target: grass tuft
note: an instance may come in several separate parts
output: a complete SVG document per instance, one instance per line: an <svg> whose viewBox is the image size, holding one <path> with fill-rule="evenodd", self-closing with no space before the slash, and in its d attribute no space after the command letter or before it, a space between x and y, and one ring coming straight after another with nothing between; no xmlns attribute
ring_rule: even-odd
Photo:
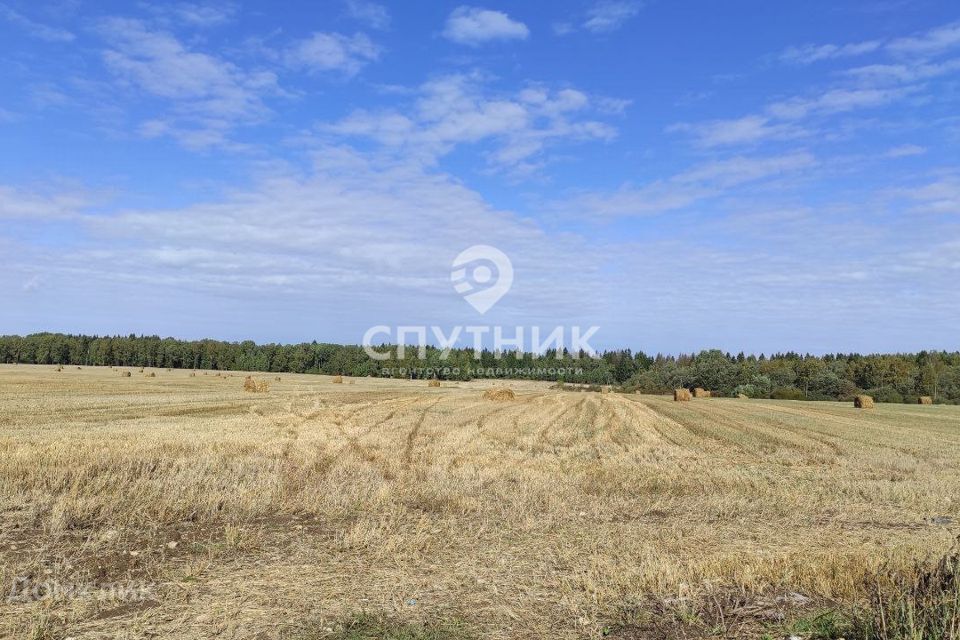
<svg viewBox="0 0 960 640"><path fill-rule="evenodd" d="M473 640L478 637L468 630L466 626L458 622L426 623L404 623L385 616L366 613L359 613L332 628L325 628L321 625L313 625L300 634L293 636L294 640Z"/></svg>

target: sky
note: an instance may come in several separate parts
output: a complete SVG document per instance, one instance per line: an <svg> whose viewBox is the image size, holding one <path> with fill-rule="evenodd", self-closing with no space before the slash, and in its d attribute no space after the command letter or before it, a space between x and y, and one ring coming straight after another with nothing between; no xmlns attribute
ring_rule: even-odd
<svg viewBox="0 0 960 640"><path fill-rule="evenodd" d="M287 342L320 341L357 344L371 325L468 325L598 327L592 346L672 353L718 348L734 352L892 352L957 348L960 290L960 5L944 1L572 0L486 3L331 0L324 2L0 2L0 334L51 331ZM478 244L498 248L513 262L513 287L482 315L451 285L451 265L461 251Z"/></svg>

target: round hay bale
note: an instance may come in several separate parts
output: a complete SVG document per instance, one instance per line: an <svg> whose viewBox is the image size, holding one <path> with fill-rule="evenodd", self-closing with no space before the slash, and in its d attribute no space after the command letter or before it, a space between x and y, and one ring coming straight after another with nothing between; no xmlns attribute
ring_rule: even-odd
<svg viewBox="0 0 960 640"><path fill-rule="evenodd" d="M685 401L690 401L692 398L690 391L686 389L683 388L679 389L674 389L674 401L678 402Z"/></svg>
<svg viewBox="0 0 960 640"><path fill-rule="evenodd" d="M923 405L932 405L933 403L933 398L930 396L920 396L918 400L918 404Z"/></svg>
<svg viewBox="0 0 960 640"><path fill-rule="evenodd" d="M441 386L441 382L437 379L430 379L432 380L428 380L428 386L431 387L439 387Z"/></svg>
<svg viewBox="0 0 960 640"><path fill-rule="evenodd" d="M741 393L736 396L740 399L751 399L745 394Z"/></svg>
<svg viewBox="0 0 960 640"><path fill-rule="evenodd" d="M339 384L343 384L343 378L341 375L337 375L332 378L332 383Z"/></svg>
<svg viewBox="0 0 960 640"><path fill-rule="evenodd" d="M711 397L711 392L702 388L694 388L693 396L696 398L707 398Z"/></svg>
<svg viewBox="0 0 960 640"><path fill-rule="evenodd" d="M269 383L265 381L257 381L251 376L247 376L244 381L243 388L245 392L264 393L269 391Z"/></svg>
<svg viewBox="0 0 960 640"><path fill-rule="evenodd" d="M874 401L872 397L865 395L857 395L854 399L854 406L861 409L874 408Z"/></svg>
<svg viewBox="0 0 960 640"><path fill-rule="evenodd" d="M124 377L132 377L132 373L129 371L124 371L120 374Z"/></svg>
<svg viewBox="0 0 960 640"><path fill-rule="evenodd" d="M510 401L516 399L516 395L511 389L504 387L499 388L495 388L484 391L483 396L484 399L496 401Z"/></svg>

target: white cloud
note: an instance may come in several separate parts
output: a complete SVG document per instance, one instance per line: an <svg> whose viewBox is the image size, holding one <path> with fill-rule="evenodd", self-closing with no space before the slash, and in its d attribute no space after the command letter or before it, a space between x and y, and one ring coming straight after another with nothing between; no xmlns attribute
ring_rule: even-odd
<svg viewBox="0 0 960 640"><path fill-rule="evenodd" d="M337 71L349 76L356 74L367 64L378 59L380 50L366 34L358 33L348 37L337 33L324 33L316 32L310 37L294 44L286 50L284 60L290 66L316 72Z"/></svg>
<svg viewBox="0 0 960 640"><path fill-rule="evenodd" d="M609 32L620 28L626 22L637 15L642 7L642 3L638 1L603 1L596 4L588 11L586 20L582 24L583 28L594 33Z"/></svg>
<svg viewBox="0 0 960 640"><path fill-rule="evenodd" d="M667 132L682 132L693 136L696 144L707 148L725 146L757 144L764 141L787 140L808 136L812 133L797 123L804 119L887 105L917 93L921 87L912 86L877 88L871 87L831 89L813 97L795 97L767 105L763 114L753 114L734 119L709 121L697 123L677 123L668 127Z"/></svg>
<svg viewBox="0 0 960 640"><path fill-rule="evenodd" d="M391 20L389 10L383 5L367 0L346 0L346 8L349 15L353 18L366 24L371 28L383 30L389 28Z"/></svg>
<svg viewBox="0 0 960 640"><path fill-rule="evenodd" d="M955 22L933 28L925 32L912 36L886 40L878 39L842 44L807 44L787 48L779 56L781 61L792 64L811 64L819 61L853 57L879 52L891 53L900 56L927 57L941 54L956 48L960 48L960 22Z"/></svg>
<svg viewBox="0 0 960 640"><path fill-rule="evenodd" d="M551 208L558 213L588 220L615 217L656 215L683 209L709 198L718 197L737 187L773 178L777 178L796 173L816 166L818 160L811 154L804 151L778 156L748 157L739 156L698 165L665 179L656 181L640 187L625 185L615 192L598 192L585 194L554 203Z"/></svg>
<svg viewBox="0 0 960 640"><path fill-rule="evenodd" d="M912 211L920 213L931 213L960 215L960 174L946 174L929 183L914 187L898 189L893 193L918 203L912 207Z"/></svg>
<svg viewBox="0 0 960 640"><path fill-rule="evenodd" d="M448 18L443 33L444 37L456 43L474 46L490 41L499 40L525 40L529 35L529 30L526 25L521 22L513 20L506 13L476 7L460 6L455 9Z"/></svg>
<svg viewBox="0 0 960 640"><path fill-rule="evenodd" d="M154 120L165 123L165 131L195 146L224 143L230 130L237 125L258 122L271 114L263 101L263 95L279 93L276 75L270 71L258 70L248 71L213 55L192 50L171 34L149 29L142 21L123 18L106 18L99 23L99 31L108 43L108 49L103 52L104 63L117 79L129 87L168 101L171 109Z"/></svg>
<svg viewBox="0 0 960 640"><path fill-rule="evenodd" d="M80 215L80 211L92 203L89 195L76 191L63 191L50 194L14 188L10 186L0 185L0 219L23 219L35 221L50 220L61 220L69 218L74 218Z"/></svg>
<svg viewBox="0 0 960 640"><path fill-rule="evenodd" d="M42 279L38 275L34 274L26 279L22 284L21 289L25 292L29 292L37 290L42 284Z"/></svg>
<svg viewBox="0 0 960 640"><path fill-rule="evenodd" d="M889 149L883 155L888 158L895 158L915 156L925 154L927 150L925 147L913 144L905 144Z"/></svg>
<svg viewBox="0 0 960 640"><path fill-rule="evenodd" d="M921 34L912 36L895 39L888 44L888 50L896 54L907 55L917 55L921 56L936 55L960 47L960 21L935 28Z"/></svg>
<svg viewBox="0 0 960 640"><path fill-rule="evenodd" d="M43 82L31 86L29 90L31 101L34 105L40 108L56 107L65 105L70 102L70 98L57 86L51 83Z"/></svg>
<svg viewBox="0 0 960 640"><path fill-rule="evenodd" d="M737 186L742 184L809 168L817 164L815 157L810 152L796 152L784 155L761 157L746 157L738 156L698 166L677 175L673 180L683 184L694 183L709 184L724 188Z"/></svg>
<svg viewBox="0 0 960 640"><path fill-rule="evenodd" d="M12 268L0 273L0 285L12 296L5 320L12 327L10 312L32 303L22 326L55 320L67 304L80 325L104 332L126 330L235 339L356 341L373 324L465 324L476 317L449 285L449 263L459 250L481 240L504 250L513 259L518 275L511 293L495 308L493 323L554 325L558 316L567 324L600 324L601 347L628 344L639 322L645 327L644 347L675 350L713 346L770 350L799 342L807 348L831 351L877 347L851 342L867 326L894 346L921 318L928 329L923 340L949 340L960 305L942 292L954 283L960 264L955 230L940 216L872 226L869 208L857 197L846 210L826 202L808 210L779 203L783 179L817 164L812 156L802 153L705 163L643 188L623 188L620 201L597 199L613 215L652 214L651 199L676 212L651 234L615 242L551 231L508 211L498 210L451 175L426 171L416 164L329 146L317 151L315 167L302 174L286 170L262 178L220 200L167 209L124 210L109 216L81 216L84 242L54 248L5 241L0 224L0 251L12 256ZM959 189L932 185L954 179L948 174L914 192L919 203L941 202ZM584 221L604 213L572 198L568 209ZM120 295L134 311L111 320L109 302ZM677 335L708 335L711 345L675 342ZM910 304L891 308L889 295L910 291ZM756 318L783 331L757 334ZM733 187L756 184L747 197L737 198ZM783 286L789 295L770 297L770 286ZM40 285L27 296L23 285L33 281ZM289 320L277 335L277 317ZM704 199L723 196L712 209ZM772 203L753 199L776 194Z"/></svg>
<svg viewBox="0 0 960 640"><path fill-rule="evenodd" d="M876 51L883 45L882 41L878 40L859 42L842 45L829 44L821 45L808 44L797 47L790 47L781 54L780 59L786 62L796 64L810 64L824 60L859 56Z"/></svg>
<svg viewBox="0 0 960 640"><path fill-rule="evenodd" d="M929 100L935 97L924 83L928 80L960 72L960 58L932 61L922 58L894 63L876 63L843 70L835 75L841 79L831 88L805 95L798 95L767 104L759 112L738 118L671 125L667 130L687 133L693 136L697 144L707 148L728 145L754 144L765 141L790 139L812 134L812 127L799 124L803 120L819 118L818 126L825 127L825 116L883 107L908 99ZM855 57L871 53L920 53L944 52L953 46L954 39L960 32L960 22L933 29L918 36L893 40L871 40L841 45L806 45L789 49L780 55L782 61L800 64L808 64L820 60Z"/></svg>
<svg viewBox="0 0 960 640"><path fill-rule="evenodd" d="M303 174L287 171L271 174L221 200L171 209L124 210L107 216L79 217L86 238L82 247L60 248L52 258L18 259L18 268L40 274L55 284L74 277L101 292L105 286L133 285L154 295L171 286L180 295L195 291L240 296L249 304L291 295L315 305L325 303L353 316L357 334L340 338L359 340L366 326L393 319L399 308L423 316L423 322L439 322L450 313L472 313L449 285L449 268L454 255L480 238L508 253L526 276L514 289L512 302L534 314L549 312L580 313L583 296L592 297L595 262L573 236L546 239L543 230L507 211L497 210L451 175L429 172L405 159L391 160L338 147L326 147L317 151L313 168ZM559 261L579 274L562 282L549 283ZM505 300L500 306L509 310L512 300Z"/></svg>
<svg viewBox="0 0 960 640"><path fill-rule="evenodd" d="M956 58L936 63L927 62L904 64L875 64L858 67L846 70L844 74L865 85L905 84L918 82L960 71L960 58Z"/></svg>
<svg viewBox="0 0 960 640"><path fill-rule="evenodd" d="M64 29L53 27L37 22L10 8L4 4L0 4L0 17L20 29L25 33L33 37L50 42L72 42L75 38L74 34Z"/></svg>
<svg viewBox="0 0 960 640"><path fill-rule="evenodd" d="M876 107L891 103L916 91L916 87L903 87L886 89L864 88L841 88L829 90L814 98L794 98L768 105L767 111L775 116L784 119L800 119L813 115L833 114L858 109Z"/></svg>
<svg viewBox="0 0 960 640"><path fill-rule="evenodd" d="M491 141L495 148L486 155L491 165L521 173L535 170L546 147L551 144L566 141L609 140L617 134L611 126L589 118L587 114L595 107L587 95L574 89L551 90L539 85L531 85L512 96L493 93L479 76L458 74L436 78L420 85L413 103L403 110L370 111L360 110L335 123L322 125L321 131L342 136L368 138L429 162L460 145Z"/></svg>
<svg viewBox="0 0 960 640"><path fill-rule="evenodd" d="M759 143L763 141L792 139L805 135L804 131L792 125L772 123L769 117L757 115L750 115L739 119L717 120L694 124L686 123L671 125L667 130L671 132L682 132L692 134L696 139L698 144L704 147L714 147L730 145Z"/></svg>
<svg viewBox="0 0 960 640"><path fill-rule="evenodd" d="M183 23L196 27L210 27L222 25L232 20L237 13L238 9L237 5L230 2L210 3L188 2L181 2L159 7L160 9Z"/></svg>

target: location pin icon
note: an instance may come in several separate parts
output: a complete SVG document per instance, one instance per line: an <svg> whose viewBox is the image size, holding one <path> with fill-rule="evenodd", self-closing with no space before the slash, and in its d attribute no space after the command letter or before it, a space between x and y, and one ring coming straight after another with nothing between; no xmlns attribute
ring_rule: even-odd
<svg viewBox="0 0 960 640"><path fill-rule="evenodd" d="M451 279L457 292L463 295L466 301L481 314L487 313L510 289L513 281L513 266L506 254L494 247L487 245L474 245L463 251L453 260Z"/></svg>

